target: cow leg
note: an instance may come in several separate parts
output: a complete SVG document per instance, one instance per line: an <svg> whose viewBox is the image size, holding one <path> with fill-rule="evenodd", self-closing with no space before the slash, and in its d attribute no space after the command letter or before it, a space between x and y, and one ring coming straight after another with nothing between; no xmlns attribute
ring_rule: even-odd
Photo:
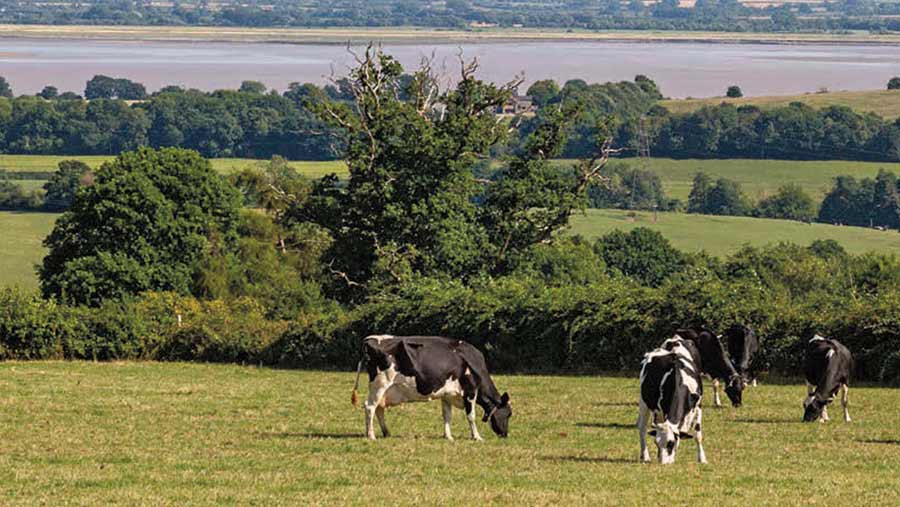
<svg viewBox="0 0 900 507"><path fill-rule="evenodd" d="M845 422L851 422L851 418L848 410L849 400L848 396L849 390L849 386L846 384L842 384L842 403L844 418Z"/></svg>
<svg viewBox="0 0 900 507"><path fill-rule="evenodd" d="M830 421L827 410L827 406L824 406L822 412L820 419L820 422L826 422Z"/></svg>
<svg viewBox="0 0 900 507"><path fill-rule="evenodd" d="M757 387L758 385L757 379L755 376L752 380L751 386L753 387Z"/></svg>
<svg viewBox="0 0 900 507"><path fill-rule="evenodd" d="M718 379L713 379L714 406L718 408L722 406L719 390L720 386Z"/></svg>
<svg viewBox="0 0 900 507"><path fill-rule="evenodd" d="M637 428L639 433L640 445L640 454L639 461L643 463L648 463L651 461L646 441L647 428L652 416L650 409L646 405L642 399L639 404L639 412L637 420Z"/></svg>
<svg viewBox="0 0 900 507"><path fill-rule="evenodd" d="M452 441L454 440L451 433L451 423L452 407L449 401L445 399L442 399L442 410L444 425L444 436L447 440Z"/></svg>
<svg viewBox="0 0 900 507"><path fill-rule="evenodd" d="M382 433L384 437L388 437L390 434L388 428L386 424L385 415L385 407L382 405L378 405L375 410L375 414L378 420Z"/></svg>
<svg viewBox="0 0 900 507"><path fill-rule="evenodd" d="M365 404L366 418L366 437L371 440L376 440L374 425L374 421L377 410L382 403L384 396L391 384L386 375L379 373L369 385L369 394Z"/></svg>
<svg viewBox="0 0 900 507"><path fill-rule="evenodd" d="M702 443L703 439L702 430L702 408L698 407L697 410L697 417L695 425L695 437L698 448L698 463L705 464L707 463L707 459L703 447Z"/></svg>
<svg viewBox="0 0 900 507"><path fill-rule="evenodd" d="M476 424L475 398L469 399L464 397L464 406L468 423L469 423L471 438L476 441L483 441L483 438L481 437Z"/></svg>

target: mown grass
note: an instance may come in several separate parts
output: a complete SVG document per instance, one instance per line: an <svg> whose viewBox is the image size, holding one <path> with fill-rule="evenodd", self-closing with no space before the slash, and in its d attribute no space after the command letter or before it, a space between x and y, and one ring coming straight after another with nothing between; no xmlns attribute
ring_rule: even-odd
<svg viewBox="0 0 900 507"><path fill-rule="evenodd" d="M888 119L900 118L900 90L874 90L872 91L840 91L824 93L811 93L795 95L745 97L733 99L722 97L716 97L697 99L678 99L661 101L661 104L671 111L677 113L691 112L704 106L714 106L724 103L729 103L737 106L750 104L755 105L763 109L769 109L786 106L792 102L801 102L815 108L822 108L834 105L847 106L859 112L872 112Z"/></svg>
<svg viewBox="0 0 900 507"><path fill-rule="evenodd" d="M817 200L821 199L830 187L835 176L849 174L858 177L875 177L880 167L900 174L900 163L888 163L845 161L803 161L736 159L683 159L651 158L649 168L661 176L666 191L671 197L686 200L690 190L694 174L700 170L716 177L724 177L738 181L746 193L755 200L774 193L781 185L792 182L800 185ZM62 159L78 159L95 168L114 157L108 156L66 156L0 155L0 168L13 172L54 172ZM315 179L331 173L346 178L347 170L344 161L290 161L290 165L303 175ZM211 159L212 166L221 173L226 174L266 162L251 159L229 158ZM571 160L557 160L558 165L571 165ZM638 161L624 157L622 161L637 165Z"/></svg>
<svg viewBox="0 0 900 507"><path fill-rule="evenodd" d="M799 185L817 201L821 200L831 187L836 176L843 175L852 175L858 178L875 176L881 168L900 174L900 163L861 162L855 161L804 161L737 159L681 159L651 158L648 168L660 176L667 195L686 201L690 192L694 175L698 172L704 172L716 178L722 177L734 180L741 184L742 190L755 201L774 193L784 184L795 183ZM622 159L634 166L639 166L637 159ZM571 164L571 161L562 160L559 164Z"/></svg>
<svg viewBox="0 0 900 507"><path fill-rule="evenodd" d="M455 442L443 441L438 403L410 405L388 409L387 418L394 436L371 443L363 439L363 412L348 403L354 374L190 364L120 363L9 362L0 364L0 485L6 505L459 505L643 505L660 502L693 505L894 505L900 502L900 446L892 407L900 403L898 389L851 388L853 424L836 419L827 424L800 424L804 386L764 384L746 393L744 407L704 411L705 446L710 464L696 465L694 442L686 441L672 467L637 464L636 404L638 384L634 377L495 376L497 385L511 394L514 413L510 439L498 439L479 421L486 442L467 441L464 417L454 411Z"/></svg>
<svg viewBox="0 0 900 507"><path fill-rule="evenodd" d="M50 213L40 213L0 211L0 286L9 286L16 285L26 288L33 288L37 286L37 279L34 269L36 265L40 263L46 252L42 244L43 240L50 231L58 215Z"/></svg>
<svg viewBox="0 0 900 507"><path fill-rule="evenodd" d="M79 160L96 169L103 163L116 158L112 156L81 156L31 155L0 155L0 169L12 172L56 172L59 162L65 160ZM340 161L292 161L288 163L302 174L314 179L331 173L346 174L346 165ZM227 174L266 162L252 159L232 158L209 159L214 169L223 174Z"/></svg>
<svg viewBox="0 0 900 507"><path fill-rule="evenodd" d="M795 221L673 213L658 213L658 221L654 222L653 212L636 212L632 218L628 212L620 210L602 210L588 209L584 215L578 214L572 217L570 233L595 238L617 229L626 231L638 227L646 227L661 232L676 248L686 251L704 251L719 256L725 256L739 249L745 244L758 246L781 242L790 242L800 245L807 245L818 239L832 239L837 241L850 253L876 252L900 254L900 233L894 230L882 231L859 227L834 226L823 224L807 224Z"/></svg>
<svg viewBox="0 0 900 507"><path fill-rule="evenodd" d="M577 214L572 217L570 233L594 239L615 229L627 230L641 226L657 230L670 240L675 247L687 251L706 251L717 256L724 256L734 252L745 244L760 245L788 241L805 246L817 239L835 239L851 253L878 252L900 254L900 235L895 231L885 231L856 227L840 227L822 224L809 225L792 221L669 213L659 213L657 222L653 221L653 212L636 212L633 218L626 211L589 209L585 215ZM34 266L39 263L45 252L41 242L51 230L57 214L47 213L0 212L0 286L18 285L28 288L37 287Z"/></svg>

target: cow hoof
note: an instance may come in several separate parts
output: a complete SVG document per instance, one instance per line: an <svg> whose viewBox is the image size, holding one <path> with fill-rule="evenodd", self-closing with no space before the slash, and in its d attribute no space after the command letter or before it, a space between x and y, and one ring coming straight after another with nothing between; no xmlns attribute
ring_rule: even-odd
<svg viewBox="0 0 900 507"><path fill-rule="evenodd" d="M452 436L447 435L446 434L444 438L448 441L453 443L454 439Z"/></svg>
<svg viewBox="0 0 900 507"><path fill-rule="evenodd" d="M639 461L641 463L651 463L651 460L649 454L645 454L640 456Z"/></svg>
<svg viewBox="0 0 900 507"><path fill-rule="evenodd" d="M367 438L367 440L372 441L376 441L376 437L373 435L368 435Z"/></svg>
<svg viewBox="0 0 900 507"><path fill-rule="evenodd" d="M699 464L708 464L708 460L707 462L706 458L702 458L704 459L699 460Z"/></svg>

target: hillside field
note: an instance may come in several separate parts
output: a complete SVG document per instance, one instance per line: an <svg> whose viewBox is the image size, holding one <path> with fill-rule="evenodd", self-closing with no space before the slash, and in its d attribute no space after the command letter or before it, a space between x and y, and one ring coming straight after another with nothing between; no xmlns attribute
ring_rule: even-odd
<svg viewBox="0 0 900 507"><path fill-rule="evenodd" d="M45 252L42 242L51 229L58 215L50 213L37 213L0 211L0 286L18 285L27 288L37 287L37 277L33 267L41 262Z"/></svg>
<svg viewBox="0 0 900 507"><path fill-rule="evenodd" d="M373 442L365 441L363 411L349 403L354 373L280 370L236 366L175 363L0 362L0 484L6 505L373 505L458 505L463 497L471 505L644 505L652 498L665 498L677 491L678 505L895 505L900 503L900 456L895 413L882 407L900 405L900 390L854 386L850 391L852 423L843 423L837 406L829 424L801 423L802 383L765 382L746 393L743 408L705 409L703 426L708 465L697 465L695 441L685 440L672 467L637 463L639 447L635 426L638 385L635 375L566 377L494 375L500 391L509 391L513 410L509 439L498 439L484 422L477 422L485 442L468 441L464 415L457 409L453 414L454 443L443 440L439 402L388 408L386 417L393 436Z"/></svg>
<svg viewBox="0 0 900 507"><path fill-rule="evenodd" d="M738 106L752 104L764 109L786 106L793 102L801 102L815 108L822 108L834 105L847 106L858 112L873 112L887 119L892 119L900 117L900 90L875 90L871 91L839 91L824 93L810 93L798 95L745 97L735 99L723 97L716 97L697 99L676 99L659 102L670 111L676 113L690 112L705 106L715 106L725 102Z"/></svg>
<svg viewBox="0 0 900 507"><path fill-rule="evenodd" d="M722 256L732 253L745 244L759 246L772 243L791 242L805 246L817 239L835 239L849 252L858 254L870 251L900 254L900 233L857 227L835 226L823 224L807 224L795 221L671 213L659 213L657 222L653 221L653 212L636 212L633 220L628 212L620 210L600 210L588 209L584 215L577 214L572 217L570 233L592 238L601 236L615 229L628 230L638 227L646 227L660 232L678 249L694 252L704 250L713 255Z"/></svg>
<svg viewBox="0 0 900 507"><path fill-rule="evenodd" d="M114 159L114 156L67 156L45 155L0 155L0 169L12 172L56 172L59 161L77 159L96 169L104 162ZM339 161L299 161L290 163L299 172L312 178L317 178L333 172L342 174L346 173L345 164ZM251 159L229 158L210 159L214 169L225 175L258 164L265 162Z"/></svg>
<svg viewBox="0 0 900 507"><path fill-rule="evenodd" d="M844 161L796 161L740 159L711 160L707 159L681 159L651 158L649 168L660 175L667 193L672 197L687 200L694 174L700 170L716 177L725 177L739 182L747 195L756 200L775 192L781 185L791 182L799 184L817 200L821 199L830 187L835 176L849 174L859 177L875 177L880 167L900 174L900 163L883 163ZM106 156L40 156L0 155L0 168L13 172L54 172L60 160L76 158L94 167L114 158ZM346 176L346 165L341 161L291 161L291 165L300 173L312 178L317 178L334 172L342 177ZM213 167L224 174L262 163L258 160L225 158L211 160ZM39 188L41 183L37 180L30 180L30 188ZM571 160L556 160L557 164L563 165L572 164ZM633 164L639 163L634 159L623 158L619 160Z"/></svg>
<svg viewBox="0 0 900 507"><path fill-rule="evenodd" d="M856 227L841 227L822 224L809 225L793 221L668 213L658 213L658 222L653 222L653 212L636 212L633 220L625 210L589 210L584 214L573 215L569 233L582 235L588 238L596 238L614 229L628 230L640 226L660 231L677 248L691 252L704 250L715 255L722 256L732 253L746 243L758 246L783 241L806 245L817 239L833 239L841 243L850 253L861 253L871 251L900 254L900 233ZM49 213L0 212L0 286L17 285L32 289L38 285L33 266L39 263L45 252L40 242L50 231L57 215Z"/></svg>

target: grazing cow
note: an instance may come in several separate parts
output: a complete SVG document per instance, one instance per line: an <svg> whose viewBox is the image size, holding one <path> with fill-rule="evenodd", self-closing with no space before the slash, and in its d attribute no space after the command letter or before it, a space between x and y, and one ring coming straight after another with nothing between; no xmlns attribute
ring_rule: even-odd
<svg viewBox="0 0 900 507"><path fill-rule="evenodd" d="M708 375L713 381L714 406L722 407L719 391L719 381L726 382L725 392L734 407L740 407L742 403L742 393L745 387L744 381L735 368L718 337L713 333L704 329L697 331L693 329L680 329L676 331L676 336L695 342L700 354L700 366L702 373Z"/></svg>
<svg viewBox="0 0 900 507"><path fill-rule="evenodd" d="M658 349L646 354L642 363L640 378L640 398L637 424L640 440L640 462L649 462L650 458L646 442L647 426L652 423L653 429L650 433L654 437L658 450L658 459L661 464L673 464L680 440L692 438L688 432L694 430L698 448L698 462L707 463L702 443L702 406L702 383L699 365L699 352L693 342L677 336L668 340Z"/></svg>
<svg viewBox="0 0 900 507"><path fill-rule="evenodd" d="M374 419L376 415L384 437L390 435L385 420L385 408L405 403L440 399L442 403L445 439L453 440L450 427L452 406L465 409L473 440L482 440L475 423L475 404L480 405L484 411L483 421L489 421L494 432L501 437L507 437L509 419L512 415L508 393L500 395L489 375L483 355L471 344L460 340L438 337L376 335L366 337L363 342L364 356L359 363L353 399L355 405L361 367L366 361L369 378L369 391L366 403L366 435L370 440L375 440Z"/></svg>
<svg viewBox="0 0 900 507"><path fill-rule="evenodd" d="M751 367L753 358L759 351L759 342L755 333L750 327L738 324L734 324L729 328L724 333L732 363L737 371L741 376L745 384L752 382L752 385L756 385L755 371L751 371Z"/></svg>
<svg viewBox="0 0 900 507"><path fill-rule="evenodd" d="M827 406L834 398L838 391L842 389L842 403L845 422L851 422L848 407L849 380L852 374L853 366L853 360L850 352L846 347L836 340L828 339L817 334L808 342L804 369L808 386L807 391L807 397L804 401L804 422L810 422L818 419L821 423L828 421Z"/></svg>

